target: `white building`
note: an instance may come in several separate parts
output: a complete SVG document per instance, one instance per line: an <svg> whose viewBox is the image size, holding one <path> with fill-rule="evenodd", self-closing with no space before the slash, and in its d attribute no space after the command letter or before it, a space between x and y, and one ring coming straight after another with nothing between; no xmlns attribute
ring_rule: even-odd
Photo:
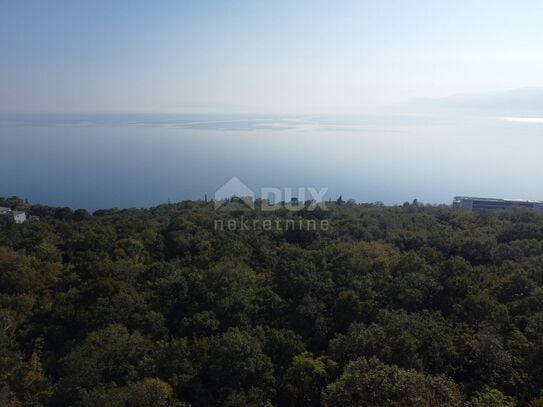
<svg viewBox="0 0 543 407"><path fill-rule="evenodd" d="M483 198L475 197L466 197L460 196L454 198L453 205L462 207L465 209L472 211L478 211L502 209L520 208L524 208L536 211L543 211L543 201L528 200L510 199Z"/></svg>
<svg viewBox="0 0 543 407"><path fill-rule="evenodd" d="M0 207L0 217L12 220L16 223L22 223L26 221L27 219L26 213L23 211L14 211L9 208L4 207Z"/></svg>

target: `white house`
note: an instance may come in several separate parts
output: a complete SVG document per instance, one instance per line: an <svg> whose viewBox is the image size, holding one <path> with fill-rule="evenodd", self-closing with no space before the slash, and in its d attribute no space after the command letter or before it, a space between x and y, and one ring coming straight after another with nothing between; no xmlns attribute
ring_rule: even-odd
<svg viewBox="0 0 543 407"><path fill-rule="evenodd" d="M26 213L27 212L21 211L14 211L9 208L4 207L0 207L0 217L6 218L12 220L16 223L22 223L26 221L27 220Z"/></svg>

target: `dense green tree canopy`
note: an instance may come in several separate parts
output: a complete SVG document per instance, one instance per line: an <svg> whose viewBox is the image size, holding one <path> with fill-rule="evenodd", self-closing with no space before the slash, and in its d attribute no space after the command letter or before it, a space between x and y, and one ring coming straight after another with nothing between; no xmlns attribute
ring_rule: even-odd
<svg viewBox="0 0 543 407"><path fill-rule="evenodd" d="M189 201L146 209L113 209L94 211L33 205L14 197L0 200L0 204L39 216L40 220L16 224L0 219L0 405L169 406L461 406L540 406L543 387L543 214L521 210L475 213L448 206L426 206L416 203L392 207L339 201L328 203L328 210L276 211L215 211L212 202ZM326 220L330 227L310 230L216 228L216 221L242 216L250 220Z"/></svg>

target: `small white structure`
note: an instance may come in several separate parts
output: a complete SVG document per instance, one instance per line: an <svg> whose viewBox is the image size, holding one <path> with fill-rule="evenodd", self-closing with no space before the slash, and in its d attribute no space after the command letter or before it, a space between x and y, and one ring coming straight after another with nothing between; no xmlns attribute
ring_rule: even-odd
<svg viewBox="0 0 543 407"><path fill-rule="evenodd" d="M9 208L4 207L0 207L0 217L9 219L15 222L16 223L22 223L26 221L27 220L26 213L27 212L21 211L14 211Z"/></svg>

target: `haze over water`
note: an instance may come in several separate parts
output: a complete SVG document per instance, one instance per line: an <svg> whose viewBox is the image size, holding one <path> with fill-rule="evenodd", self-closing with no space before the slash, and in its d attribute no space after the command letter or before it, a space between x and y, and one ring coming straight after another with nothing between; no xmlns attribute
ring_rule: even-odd
<svg viewBox="0 0 543 407"><path fill-rule="evenodd" d="M340 195L362 202L382 201L386 204L398 204L415 199L429 203L450 203L454 195L470 195L514 198L543 199L543 181L540 174L543 126L538 120L508 120L497 117L371 115L355 117L309 116L187 115L78 114L0 115L0 196L16 195L38 203L95 209L110 207L146 207L172 200L211 198L215 190L235 175L256 192L262 187L329 187L328 197L335 199Z"/></svg>
<svg viewBox="0 0 543 407"><path fill-rule="evenodd" d="M193 1L137 2L124 0L46 1L0 1L0 196L17 195L39 203L94 209L109 207L146 207L165 202L208 197L234 175L258 193L260 187L330 189L327 198L398 204L415 199L429 203L450 203L456 194L543 200L543 183L539 178L543 137L543 2L532 0L440 1L280 0L265 2L238 0L231 2Z"/></svg>

